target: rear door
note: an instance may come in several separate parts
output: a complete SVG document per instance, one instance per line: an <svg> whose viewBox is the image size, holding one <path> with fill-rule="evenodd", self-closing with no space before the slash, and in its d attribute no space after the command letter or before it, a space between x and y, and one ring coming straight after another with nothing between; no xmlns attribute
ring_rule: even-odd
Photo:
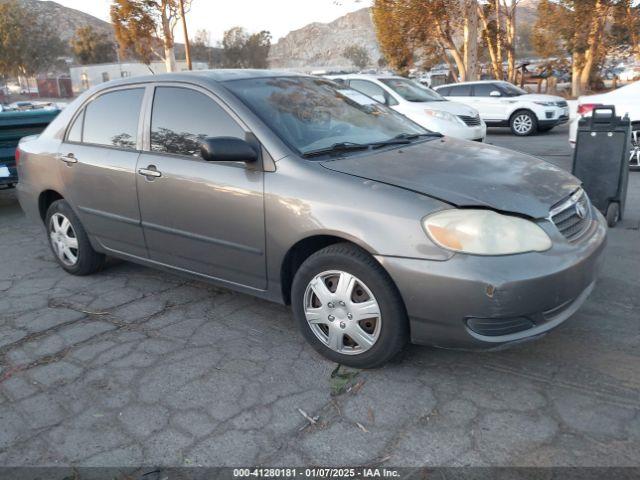
<svg viewBox="0 0 640 480"><path fill-rule="evenodd" d="M207 162L200 157L200 142L203 138L224 136L240 138L254 142L250 133L237 117L212 94L200 88L176 84L156 86L149 120L150 135L145 140L145 149L139 157L137 182L142 222L150 258L157 262L233 283L258 289L266 289L265 232L263 196L263 173L260 162L249 164L242 162Z"/></svg>
<svg viewBox="0 0 640 480"><path fill-rule="evenodd" d="M141 107L146 88L129 86L102 92L85 104L72 121L58 152L58 168L65 188L64 195L74 208L87 232L105 248L113 251L143 257L147 254L141 226L136 191L136 166L141 146Z"/></svg>

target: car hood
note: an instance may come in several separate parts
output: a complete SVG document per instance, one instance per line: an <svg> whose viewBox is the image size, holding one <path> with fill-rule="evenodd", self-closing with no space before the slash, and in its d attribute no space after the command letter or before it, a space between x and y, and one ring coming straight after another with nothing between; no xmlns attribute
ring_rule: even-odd
<svg viewBox="0 0 640 480"><path fill-rule="evenodd" d="M514 98L521 99L527 101L532 101L555 102L559 102L566 101L565 99L559 96L550 95L542 94L526 94Z"/></svg>
<svg viewBox="0 0 640 480"><path fill-rule="evenodd" d="M550 208L574 192L581 185L578 179L557 167L534 157L493 146L451 138L445 138L418 143L402 148L345 157L323 162L324 167L331 170L392 185L427 195L460 207L478 206L538 218L548 217Z"/></svg>
<svg viewBox="0 0 640 480"><path fill-rule="evenodd" d="M444 111L456 115L461 115L474 117L478 115L478 110L458 102L452 101L435 101L433 102L421 102L411 103L411 108L415 110L434 109L432 110Z"/></svg>

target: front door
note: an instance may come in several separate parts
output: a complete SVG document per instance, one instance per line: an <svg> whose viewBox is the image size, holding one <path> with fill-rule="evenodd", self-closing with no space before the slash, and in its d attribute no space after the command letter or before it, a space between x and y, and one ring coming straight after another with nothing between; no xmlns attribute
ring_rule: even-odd
<svg viewBox="0 0 640 480"><path fill-rule="evenodd" d="M142 223L150 258L157 262L233 283L258 289L266 289L265 234L263 194L263 172L261 166L237 162L206 162L199 156L200 141L207 137L229 136L245 139L248 132L210 94L194 87L158 86L155 90L151 114L149 150L142 152L138 161L137 183Z"/></svg>
<svg viewBox="0 0 640 480"><path fill-rule="evenodd" d="M141 106L145 89L128 87L108 91L91 100L77 115L58 151L58 167L64 186L64 195L73 207L88 233L107 250L145 257L146 249L141 226L136 189L136 167L141 146L139 142L139 122Z"/></svg>
<svg viewBox="0 0 640 480"><path fill-rule="evenodd" d="M481 117L486 121L500 121L505 120L509 117L506 114L507 108L505 105L504 97L497 96L492 96L492 92L495 95L497 93L502 95L501 91L495 84L489 83L475 84L473 90L475 102L474 106L480 113Z"/></svg>

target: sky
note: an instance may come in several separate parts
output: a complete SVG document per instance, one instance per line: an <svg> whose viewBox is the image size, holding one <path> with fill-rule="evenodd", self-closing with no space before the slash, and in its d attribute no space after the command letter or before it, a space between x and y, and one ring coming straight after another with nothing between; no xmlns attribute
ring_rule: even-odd
<svg viewBox="0 0 640 480"><path fill-rule="evenodd" d="M189 35L192 39L197 30L204 29L210 31L212 44L221 39L225 30L235 26L245 27L251 33L266 30L271 32L274 43L289 32L313 22L329 22L349 12L371 5L371 0L192 0L192 9L186 16ZM56 2L68 7L83 11L109 22L109 12L110 0L55 0ZM182 42L183 33L179 24L176 30L176 41Z"/></svg>

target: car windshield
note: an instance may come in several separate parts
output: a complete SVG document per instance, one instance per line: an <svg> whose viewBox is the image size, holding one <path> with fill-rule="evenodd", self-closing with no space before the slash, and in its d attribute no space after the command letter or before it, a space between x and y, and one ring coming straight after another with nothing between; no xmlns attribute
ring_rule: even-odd
<svg viewBox="0 0 640 480"><path fill-rule="evenodd" d="M445 101L447 100L436 92L414 81L406 79L390 78L380 79L380 81L386 85L401 96L401 97L410 102L422 102Z"/></svg>
<svg viewBox="0 0 640 480"><path fill-rule="evenodd" d="M423 135L429 132L391 109L354 90L325 79L309 77L275 77L226 81L225 86L232 92L286 143L300 154L307 154L339 145L368 145L386 141L402 136Z"/></svg>
<svg viewBox="0 0 640 480"><path fill-rule="evenodd" d="M527 94L528 92L523 89L516 86L510 83L504 82L499 84L499 85L505 96L513 97Z"/></svg>

